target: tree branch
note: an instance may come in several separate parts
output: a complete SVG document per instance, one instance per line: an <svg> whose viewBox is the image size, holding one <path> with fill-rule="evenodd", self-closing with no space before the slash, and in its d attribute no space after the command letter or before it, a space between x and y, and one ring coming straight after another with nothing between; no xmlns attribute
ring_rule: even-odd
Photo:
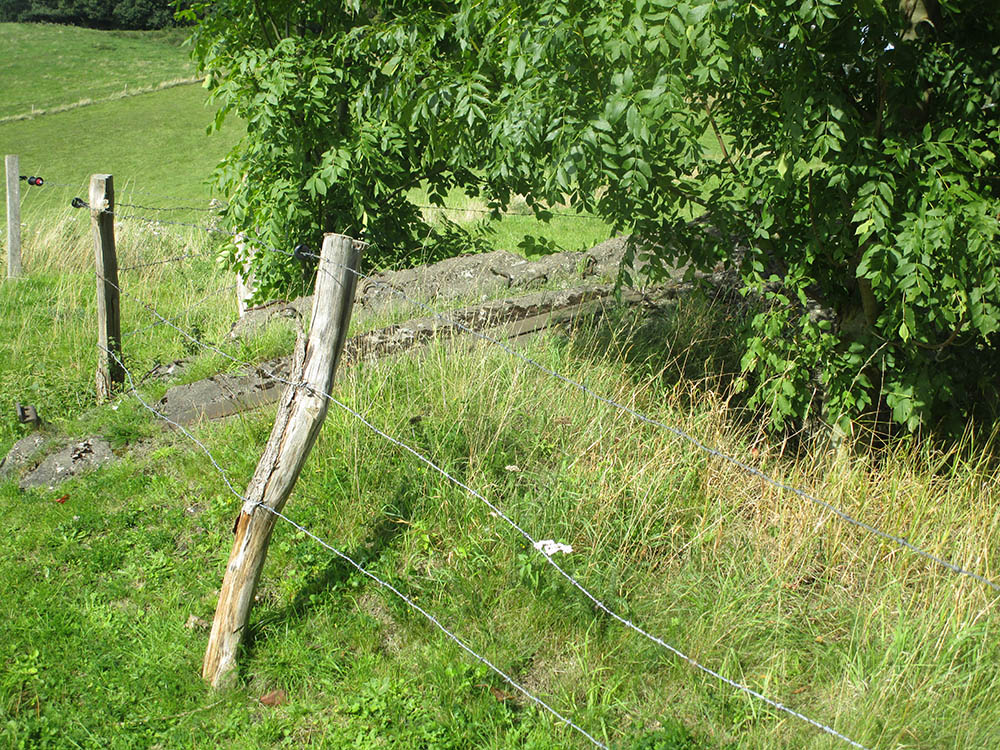
<svg viewBox="0 0 1000 750"><path fill-rule="evenodd" d="M714 117L710 104L706 99L703 104L709 122L722 152L723 156L734 176L740 179L739 173L723 139Z"/></svg>
<svg viewBox="0 0 1000 750"><path fill-rule="evenodd" d="M253 0L255 10L258 16L261 30L265 43L270 47L274 47L277 43L278 38L280 34L273 20L268 16L264 10L260 0ZM273 33L273 38L267 29L267 23L270 23Z"/></svg>

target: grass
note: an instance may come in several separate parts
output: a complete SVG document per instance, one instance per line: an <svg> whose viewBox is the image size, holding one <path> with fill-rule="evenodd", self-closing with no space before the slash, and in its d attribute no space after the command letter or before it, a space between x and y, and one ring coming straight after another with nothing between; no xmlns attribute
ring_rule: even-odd
<svg viewBox="0 0 1000 750"><path fill-rule="evenodd" d="M235 688L216 694L198 676L207 634L191 617L211 620L239 505L205 455L182 435L167 431L131 397L98 407L93 404L94 322L88 218L58 201L26 220L26 278L0 286L0 451L25 432L13 419L14 400L35 404L52 430L110 436L122 460L53 490L19 491L12 481L0 481L0 504L8 533L0 551L0 748L496 748L585 748L590 743L537 709L391 594L285 523L275 530ZM480 491L533 534L573 545L558 561L611 608L717 671L880 750L993 748L1000 744L1000 649L992 591L841 522L805 499L783 494L665 432L626 418L498 350L436 346L414 355L350 367L338 379L335 396ZM523 685L617 750L825 750L847 746L711 678L600 613L486 507L333 407L286 512L408 595ZM972 441L942 449L928 441L832 453L819 443L790 456L757 430L730 395L740 317L722 301L683 299L661 314L636 320L624 312L529 344L527 355L876 525L995 580L1000 540L1000 488L994 444ZM24 133L17 151L83 185L89 172L106 169L141 188L160 169L164 197L189 197L213 148L195 136L201 104L182 88L0 126L0 133ZM122 273L124 331L155 323L137 298L240 359L257 361L290 349L291 335L281 329L248 344L226 340L235 312L231 277L214 267L215 247L202 231L117 222L122 265L195 253L195 259ZM270 430L273 411L263 410L195 429L238 488L246 486ZM233 366L161 325L124 340L126 364L139 378L155 364L190 357L189 380ZM528 218L503 241L569 247L602 239L597 224L535 225ZM102 119L122 124L113 150L95 136L86 164L58 140ZM452 197L458 220L474 220L476 204ZM278 688L288 693L285 706L265 707L258 698ZM171 134L165 101L192 124ZM165 169L175 141L188 145L173 170ZM143 397L156 400L166 385L146 381Z"/></svg>
<svg viewBox="0 0 1000 750"><path fill-rule="evenodd" d="M108 102L32 120L0 124L0 134L9 153L19 153L22 174L39 174L49 182L39 188L22 183L22 239L26 264L30 262L32 238L77 195L87 201L90 174L98 173L114 174L117 201L171 208L180 205L207 206L210 195L209 178L214 167L240 136L239 124L213 137L206 137L205 129L213 114L205 105L205 92L199 87L177 87L123 100ZM198 213L173 212L166 214L127 208L127 212L179 221L204 218Z"/></svg>
<svg viewBox="0 0 1000 750"><path fill-rule="evenodd" d="M101 101L128 89L137 90L189 75L193 72L178 30L159 32L107 32L43 24L0 24L0 39L12 50L0 79L0 116L21 113L31 102L36 108L50 108L87 98L95 102L89 106L23 120L0 122L0 136L6 153L19 155L21 174L42 176L47 183L37 188L21 182L23 263L30 268L33 254L46 252L73 197L87 198L90 175L97 173L114 174L117 202L159 207L188 206L206 208L211 195L209 175L242 134L242 125L233 118L226 130L207 138L205 132L215 113L206 104L206 90L196 85L155 90L139 96ZM177 221L205 223L207 217L199 211L161 212L122 207L124 212ZM2 228L6 235L6 206L4 202Z"/></svg>
<svg viewBox="0 0 1000 750"><path fill-rule="evenodd" d="M449 221L465 227L481 238L485 249L505 250L532 259L556 252L587 250L612 236L611 227L599 218L588 214L577 213L567 206L553 207L553 214L548 221L539 220L523 200L515 199L504 216L497 220L490 218L485 201L465 195L460 189L452 189L447 196L445 208L430 205L426 189L411 190L408 197L415 204L422 207L423 219L433 226Z"/></svg>
<svg viewBox="0 0 1000 750"><path fill-rule="evenodd" d="M181 46L182 30L168 30L156 32L108 32L49 24L0 23L0 43L6 51L0 66L0 118L22 115L85 101L94 101L135 89L157 85L163 82L193 76L194 68L186 49Z"/></svg>
<svg viewBox="0 0 1000 750"><path fill-rule="evenodd" d="M10 536L0 555L0 621L5 622L0 718L4 747L204 747L581 748L590 744L537 710L391 595L285 524L275 532L237 688L217 696L197 676L207 633L184 626L191 615L210 621L238 505L204 454L181 435L163 432L134 399L92 408L89 324L61 315L86 295L87 275L51 271L0 288L0 319L6 327L2 392L42 399L42 414L76 435L98 428L115 436L124 460L52 492L0 486ZM609 606L700 661L875 748L991 748L1000 736L1000 679L992 666L1000 657L990 592L841 523L808 502L779 493L663 432L635 423L495 349L456 350L436 345L421 354L348 369L335 395L479 490L536 536L573 544L559 561ZM417 601L522 684L615 748L835 748L841 744L711 679L600 614L488 509L333 407L287 512ZM729 311L704 303L684 303L638 327L627 316L531 344L528 355L837 504L878 526L987 574L1000 537L1000 494L990 446L960 446L945 454L917 444L874 456L826 453L818 446L797 459L785 457L729 408L725 387L734 349L705 335ZM238 487L245 486L269 431L273 413L266 410L195 430ZM167 312L227 281L199 262L141 273L126 286ZM251 346L225 343L232 298L178 321L243 358L257 360L289 346L288 337ZM126 346L128 366L139 375L153 363L191 355L180 335L160 327ZM122 253L146 250L144 235L122 232ZM288 705L271 708L256 700L276 688L288 692ZM209 373L223 365L217 354L196 358L194 372ZM30 348L35 338L55 344L39 355ZM18 374L32 355L32 384ZM20 433L7 423L0 448ZM133 306L126 329L146 317ZM158 398L164 386L149 384L145 398Z"/></svg>

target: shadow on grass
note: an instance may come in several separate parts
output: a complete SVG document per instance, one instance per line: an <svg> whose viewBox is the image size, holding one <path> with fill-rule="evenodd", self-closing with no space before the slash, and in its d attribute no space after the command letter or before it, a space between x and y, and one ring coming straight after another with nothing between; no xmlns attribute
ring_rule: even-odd
<svg viewBox="0 0 1000 750"><path fill-rule="evenodd" d="M305 619L321 602L325 594L330 594L347 585L349 578L358 571L344 559L330 552L330 562L298 591L292 601L282 608L267 612L248 625L243 647L246 656L251 658L258 642L266 640L268 631L277 626ZM412 514L408 497L413 491L403 487L397 494L395 502L385 507L381 518L370 525L363 541L350 550L342 550L345 555L367 570L389 548L393 541L405 531Z"/></svg>
<svg viewBox="0 0 1000 750"><path fill-rule="evenodd" d="M740 361L752 311L745 301L732 290L704 285L676 293L642 306L610 306L595 317L577 324L566 341L569 353L573 358L621 365L634 385L665 395L670 391L682 405L694 408L700 403L699 393L711 390L732 401L734 384L741 371ZM683 383L690 384L687 388L676 388Z"/></svg>

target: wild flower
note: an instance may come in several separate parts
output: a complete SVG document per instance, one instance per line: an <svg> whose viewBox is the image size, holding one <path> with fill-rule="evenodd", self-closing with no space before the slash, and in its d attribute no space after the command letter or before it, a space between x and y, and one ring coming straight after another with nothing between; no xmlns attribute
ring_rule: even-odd
<svg viewBox="0 0 1000 750"><path fill-rule="evenodd" d="M534 547L548 556L560 553L568 554L572 552L571 545L564 544L551 540L542 540L535 542Z"/></svg>

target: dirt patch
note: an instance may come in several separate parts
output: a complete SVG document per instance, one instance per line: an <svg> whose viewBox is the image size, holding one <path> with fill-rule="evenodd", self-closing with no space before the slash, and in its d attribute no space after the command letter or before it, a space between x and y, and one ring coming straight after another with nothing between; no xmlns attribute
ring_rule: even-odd
<svg viewBox="0 0 1000 750"><path fill-rule="evenodd" d="M388 654L399 654L403 644L403 638L398 625L383 600L378 594L371 592L365 592L356 602L360 611L377 622L379 626L380 641L382 650Z"/></svg>

